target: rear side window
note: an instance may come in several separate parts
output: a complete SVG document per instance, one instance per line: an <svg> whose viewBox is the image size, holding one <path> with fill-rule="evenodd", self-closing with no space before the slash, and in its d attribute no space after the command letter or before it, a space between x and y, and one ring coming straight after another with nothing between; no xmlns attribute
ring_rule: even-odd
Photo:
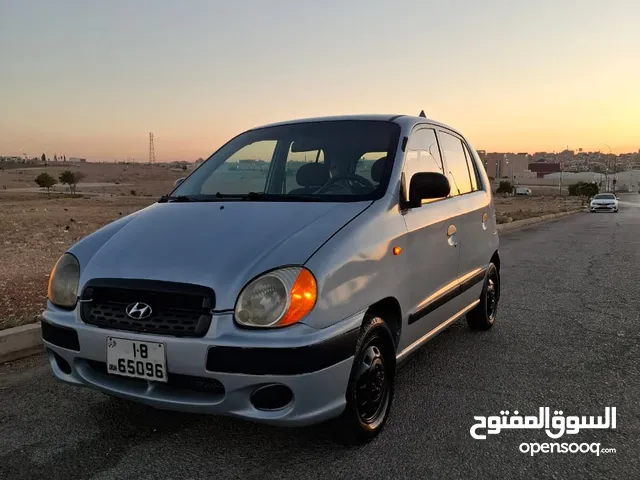
<svg viewBox="0 0 640 480"><path fill-rule="evenodd" d="M483 190L483 188L479 173L477 164L475 161L467 144L463 142L464 151L466 156L468 167L470 174L472 187L472 191Z"/></svg>
<svg viewBox="0 0 640 480"><path fill-rule="evenodd" d="M446 174L449 178L451 183L451 196L462 195L473 191L472 183L466 156L463 145L460 139L454 136L444 132L439 132L439 137L441 141L441 147L444 157L447 170Z"/></svg>

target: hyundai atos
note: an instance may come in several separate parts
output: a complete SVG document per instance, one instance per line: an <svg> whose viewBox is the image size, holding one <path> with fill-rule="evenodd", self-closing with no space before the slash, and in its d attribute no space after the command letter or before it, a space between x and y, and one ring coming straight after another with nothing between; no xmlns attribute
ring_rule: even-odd
<svg viewBox="0 0 640 480"><path fill-rule="evenodd" d="M489 329L494 324L500 293L500 262L494 206L489 180L476 152L458 131L422 116L369 115L295 120L252 129L232 138L158 202L99 229L69 248L58 260L50 275L47 306L42 316L42 336L52 371L59 380L158 408L233 416L278 425L302 426L334 419L353 441L368 441L382 430L391 409L397 364L463 315L472 329Z"/></svg>

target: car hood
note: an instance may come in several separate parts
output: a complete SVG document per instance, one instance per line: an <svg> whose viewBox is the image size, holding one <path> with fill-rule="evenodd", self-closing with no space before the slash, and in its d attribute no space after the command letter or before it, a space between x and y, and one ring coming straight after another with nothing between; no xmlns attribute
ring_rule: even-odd
<svg viewBox="0 0 640 480"><path fill-rule="evenodd" d="M371 202L334 203L316 202L259 202L239 201L235 202L191 203L157 203L104 227L85 238L69 250L79 259L81 267L80 291L88 280L95 278L147 279L191 283L208 286L216 292L216 310L232 309L240 290L250 279L270 269L285 265L302 265L333 234L369 206Z"/></svg>

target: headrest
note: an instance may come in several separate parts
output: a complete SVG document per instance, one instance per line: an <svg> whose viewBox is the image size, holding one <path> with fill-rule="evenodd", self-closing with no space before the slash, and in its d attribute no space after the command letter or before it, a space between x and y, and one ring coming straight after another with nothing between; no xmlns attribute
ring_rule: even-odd
<svg viewBox="0 0 640 480"><path fill-rule="evenodd" d="M330 174L328 168L322 163L306 163L297 170L296 177L297 184L303 187L320 187L326 184L326 183L330 178Z"/></svg>
<svg viewBox="0 0 640 480"><path fill-rule="evenodd" d="M383 170L387 158L386 156L377 160L372 164L371 171L371 178L374 182L379 183L382 177Z"/></svg>

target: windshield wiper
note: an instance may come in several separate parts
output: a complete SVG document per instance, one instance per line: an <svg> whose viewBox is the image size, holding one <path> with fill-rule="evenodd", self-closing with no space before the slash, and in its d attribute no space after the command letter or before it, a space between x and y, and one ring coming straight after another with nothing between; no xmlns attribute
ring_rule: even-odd
<svg viewBox="0 0 640 480"><path fill-rule="evenodd" d="M198 201L192 196L181 195L177 196L172 196L164 195L159 199L159 203L166 203L170 201L175 202L187 202Z"/></svg>
<svg viewBox="0 0 640 480"><path fill-rule="evenodd" d="M282 194L259 192L249 192L245 194L231 194L216 192L215 194L195 195L163 196L159 201L160 203L175 202L215 202L225 200L234 200L257 201L265 200L284 201L304 201L315 202L323 200L321 196L313 194Z"/></svg>
<svg viewBox="0 0 640 480"><path fill-rule="evenodd" d="M321 201L322 199L321 195L311 194L286 194L274 193L254 192L250 192L245 196L249 200L275 200L290 201L294 200L301 201Z"/></svg>

